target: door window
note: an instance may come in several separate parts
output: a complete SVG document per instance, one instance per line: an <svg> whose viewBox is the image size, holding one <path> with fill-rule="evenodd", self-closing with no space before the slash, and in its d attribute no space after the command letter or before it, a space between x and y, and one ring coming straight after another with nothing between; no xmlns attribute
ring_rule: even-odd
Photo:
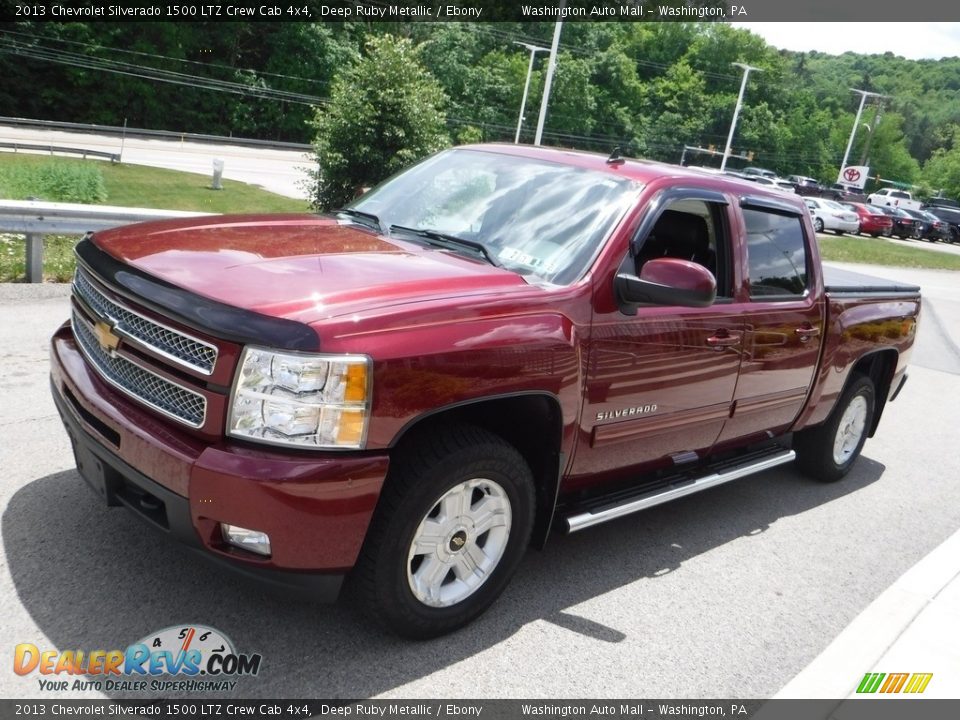
<svg viewBox="0 0 960 720"><path fill-rule="evenodd" d="M728 277L728 258L724 216L726 206L698 199L683 199L671 203L659 216L642 244L636 257L636 274L641 272L643 264L652 259L664 257L688 260L704 266L713 274L717 281L717 297L730 297L730 283Z"/></svg>
<svg viewBox="0 0 960 720"><path fill-rule="evenodd" d="M808 280L808 260L801 217L794 215L744 207L743 214L746 226L746 232L750 291L751 297L766 300L791 299L803 296L806 292Z"/></svg>

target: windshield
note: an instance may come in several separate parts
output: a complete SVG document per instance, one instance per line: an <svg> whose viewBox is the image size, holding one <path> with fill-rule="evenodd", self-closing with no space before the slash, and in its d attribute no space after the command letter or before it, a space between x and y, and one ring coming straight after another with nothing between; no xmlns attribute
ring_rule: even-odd
<svg viewBox="0 0 960 720"><path fill-rule="evenodd" d="M453 149L436 155L392 178L352 204L350 208L378 216L383 227L400 226L446 234L481 244L497 263L528 278L556 284L568 284L578 279L586 270L610 231L636 198L642 184L604 172L591 171L560 164L476 150Z"/></svg>

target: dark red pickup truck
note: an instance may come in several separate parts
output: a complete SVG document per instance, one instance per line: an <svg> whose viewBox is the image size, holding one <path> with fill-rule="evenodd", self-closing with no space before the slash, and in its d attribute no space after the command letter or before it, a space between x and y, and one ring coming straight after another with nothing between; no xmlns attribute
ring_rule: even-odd
<svg viewBox="0 0 960 720"><path fill-rule="evenodd" d="M150 223L97 233L78 244L71 319L52 338L52 386L83 477L109 505L124 505L181 541L251 577L333 598L347 575L372 615L400 634L421 638L450 631L482 613L504 589L528 545L541 546L552 531L572 532L797 459L800 469L824 481L845 475L903 382L920 306L919 289L852 275L823 276L811 221L802 200L748 183L660 164L520 146L474 146L445 151L407 170L331 216L238 216Z"/></svg>

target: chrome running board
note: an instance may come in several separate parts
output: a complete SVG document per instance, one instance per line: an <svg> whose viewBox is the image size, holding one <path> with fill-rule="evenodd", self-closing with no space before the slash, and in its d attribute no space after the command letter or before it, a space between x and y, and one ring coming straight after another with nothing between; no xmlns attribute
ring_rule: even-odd
<svg viewBox="0 0 960 720"><path fill-rule="evenodd" d="M687 477L677 478L664 488L639 496L635 495L615 504L600 505L591 510L577 513L564 518L565 531L571 533L667 502L793 461L797 454L792 450L778 449L759 458L755 456L745 462L728 464L721 469L717 469L702 477L691 479Z"/></svg>

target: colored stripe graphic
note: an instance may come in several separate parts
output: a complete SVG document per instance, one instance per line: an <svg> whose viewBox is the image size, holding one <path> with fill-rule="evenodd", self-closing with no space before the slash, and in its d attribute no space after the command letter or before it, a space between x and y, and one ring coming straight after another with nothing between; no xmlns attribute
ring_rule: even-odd
<svg viewBox="0 0 960 720"><path fill-rule="evenodd" d="M899 693L906 682L909 675L908 673L892 673L888 675L886 682L883 685L880 690L881 693Z"/></svg>
<svg viewBox="0 0 960 720"><path fill-rule="evenodd" d="M933 673L893 673L889 674L881 673L865 673L855 693L862 694L870 694L878 692L887 694L904 693L918 694L923 693L933 677Z"/></svg>
<svg viewBox="0 0 960 720"><path fill-rule="evenodd" d="M904 692L907 693L923 693L932 678L933 674L931 673L914 673Z"/></svg>
<svg viewBox="0 0 960 720"><path fill-rule="evenodd" d="M857 690L857 693L872 693L876 692L881 682L885 678L885 673L866 673Z"/></svg>

